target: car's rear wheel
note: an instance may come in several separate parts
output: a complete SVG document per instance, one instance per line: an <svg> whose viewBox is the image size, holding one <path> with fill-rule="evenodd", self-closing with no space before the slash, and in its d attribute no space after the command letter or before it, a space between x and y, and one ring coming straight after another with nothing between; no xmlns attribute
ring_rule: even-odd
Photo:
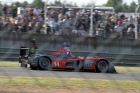
<svg viewBox="0 0 140 93"><path fill-rule="evenodd" d="M51 60L49 58L45 57L41 57L39 60L39 68L42 70L47 70L51 69Z"/></svg>
<svg viewBox="0 0 140 93"><path fill-rule="evenodd" d="M101 61L97 62L96 68L97 67L96 71L97 69L97 72L106 73L108 71L109 65L107 61L105 60L99 60Z"/></svg>

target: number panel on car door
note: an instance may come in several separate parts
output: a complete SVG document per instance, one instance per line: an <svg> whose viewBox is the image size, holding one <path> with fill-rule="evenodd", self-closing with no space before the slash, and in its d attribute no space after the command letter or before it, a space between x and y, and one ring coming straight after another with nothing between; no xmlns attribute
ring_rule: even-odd
<svg viewBox="0 0 140 93"><path fill-rule="evenodd" d="M65 68L66 60L53 60L52 63L52 68Z"/></svg>

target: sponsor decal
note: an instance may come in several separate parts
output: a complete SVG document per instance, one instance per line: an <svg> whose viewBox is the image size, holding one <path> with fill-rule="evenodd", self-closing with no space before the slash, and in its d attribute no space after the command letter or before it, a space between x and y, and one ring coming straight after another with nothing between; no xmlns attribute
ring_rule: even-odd
<svg viewBox="0 0 140 93"><path fill-rule="evenodd" d="M92 68L94 64L94 60L85 60L84 67L85 68Z"/></svg>

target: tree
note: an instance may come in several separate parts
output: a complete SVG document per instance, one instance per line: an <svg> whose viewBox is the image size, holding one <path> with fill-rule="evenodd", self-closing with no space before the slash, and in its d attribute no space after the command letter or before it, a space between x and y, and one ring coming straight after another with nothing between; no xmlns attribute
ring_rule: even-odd
<svg viewBox="0 0 140 93"><path fill-rule="evenodd" d="M28 5L28 2L26 1L25 0L22 4L26 6Z"/></svg>
<svg viewBox="0 0 140 93"><path fill-rule="evenodd" d="M130 4L129 8L129 12L135 12L135 10L137 6L137 5L134 1Z"/></svg>
<svg viewBox="0 0 140 93"><path fill-rule="evenodd" d="M53 6L63 6L64 4L59 0L55 0L52 4L52 1L50 5Z"/></svg>
<svg viewBox="0 0 140 93"><path fill-rule="evenodd" d="M92 5L93 4L89 3L86 5L82 5L85 7L92 7Z"/></svg>
<svg viewBox="0 0 140 93"><path fill-rule="evenodd" d="M122 6L123 8L122 12L129 12L129 5L126 4L128 3L124 3Z"/></svg>
<svg viewBox="0 0 140 93"><path fill-rule="evenodd" d="M138 0L138 4L140 4L140 0Z"/></svg>
<svg viewBox="0 0 140 93"><path fill-rule="evenodd" d="M50 5L53 6L62 6L73 7L77 7L77 4L72 2L69 3L65 1L66 2L62 2L59 0L55 0L52 4L52 1Z"/></svg>
<svg viewBox="0 0 140 93"><path fill-rule="evenodd" d="M32 4L33 7L38 7L39 8L44 7L44 2L43 4L42 0L34 0Z"/></svg>
<svg viewBox="0 0 140 93"><path fill-rule="evenodd" d="M18 1L13 3L12 4L12 5L16 5L17 7L21 7L21 3Z"/></svg>
<svg viewBox="0 0 140 93"><path fill-rule="evenodd" d="M24 2L19 4L18 6L20 7L27 6L25 7L29 6L28 2L26 1L25 1Z"/></svg>
<svg viewBox="0 0 140 93"><path fill-rule="evenodd" d="M122 10L122 6L123 0L108 0L106 4L105 5L105 6L114 7L117 13L118 12L121 10Z"/></svg>

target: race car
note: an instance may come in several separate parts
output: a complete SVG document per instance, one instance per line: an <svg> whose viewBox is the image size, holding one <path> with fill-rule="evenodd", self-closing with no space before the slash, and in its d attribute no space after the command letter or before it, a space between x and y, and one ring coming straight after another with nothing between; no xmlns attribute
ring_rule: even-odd
<svg viewBox="0 0 140 93"><path fill-rule="evenodd" d="M115 73L116 71L114 65L106 59L102 58L94 57L85 57L75 56L70 52L66 52L68 51L64 48L60 49L59 51L55 52L54 53L49 55L45 54L37 54L33 56L28 59L27 63L31 69L39 69L43 70L60 69L70 69L74 71L93 71L105 73ZM21 63L21 60L20 61Z"/></svg>

